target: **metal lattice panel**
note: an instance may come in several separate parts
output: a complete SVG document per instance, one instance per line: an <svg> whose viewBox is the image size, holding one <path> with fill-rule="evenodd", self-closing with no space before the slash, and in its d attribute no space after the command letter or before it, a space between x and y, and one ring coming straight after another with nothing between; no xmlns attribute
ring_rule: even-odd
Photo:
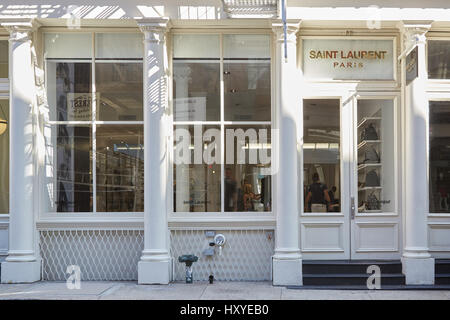
<svg viewBox="0 0 450 320"><path fill-rule="evenodd" d="M226 236L226 243L222 250L222 254L219 255L217 247L215 256L209 257L202 255L203 250L209 247L209 243L213 239L206 237L204 230L173 230L170 235L171 239L171 253L174 259L174 277L176 281L185 279L185 268L184 264L178 262L178 256L185 254L194 254L200 258L193 266L194 280L208 280L209 275L212 273L215 279L225 281L258 281L271 280L271 258L274 252L274 244L273 231L263 230L226 230L216 231Z"/></svg>
<svg viewBox="0 0 450 320"><path fill-rule="evenodd" d="M66 271L68 265L77 265L81 268L81 280L137 280L137 266L143 249L144 237L143 231L135 230L63 230L53 231L40 231L40 246L41 256L43 260L43 280L66 280L67 276Z"/></svg>

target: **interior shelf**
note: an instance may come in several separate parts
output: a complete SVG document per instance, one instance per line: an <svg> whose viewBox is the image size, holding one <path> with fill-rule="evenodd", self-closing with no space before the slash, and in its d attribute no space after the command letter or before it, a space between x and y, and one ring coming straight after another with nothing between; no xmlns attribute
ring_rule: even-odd
<svg viewBox="0 0 450 320"><path fill-rule="evenodd" d="M364 117L362 120L357 126L358 129L363 126L363 125L372 121L377 121L381 120L381 117Z"/></svg>
<svg viewBox="0 0 450 320"><path fill-rule="evenodd" d="M366 187L358 188L358 191L367 191L380 190L383 188L380 186L376 186L372 187Z"/></svg>
<svg viewBox="0 0 450 320"><path fill-rule="evenodd" d="M381 168L382 164L380 163L365 163L367 164L362 164L358 165L358 171L365 169L377 168Z"/></svg>
<svg viewBox="0 0 450 320"><path fill-rule="evenodd" d="M358 150L364 147L368 146L372 144L379 144L383 141L379 140L365 140L359 143L357 148Z"/></svg>

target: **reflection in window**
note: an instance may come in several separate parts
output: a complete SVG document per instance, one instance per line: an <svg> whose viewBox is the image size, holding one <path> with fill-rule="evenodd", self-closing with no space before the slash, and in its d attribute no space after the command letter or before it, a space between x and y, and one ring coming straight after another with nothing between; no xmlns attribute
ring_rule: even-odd
<svg viewBox="0 0 450 320"><path fill-rule="evenodd" d="M88 212L92 211L92 154L91 144L92 146L91 126L87 125L56 125L52 127L54 140L46 141L47 145L53 147L53 160L56 171L55 177L55 191L53 195L55 199L54 203L58 212Z"/></svg>
<svg viewBox="0 0 450 320"><path fill-rule="evenodd" d="M9 213L9 117L9 100L0 100L0 213ZM7 121L6 128L7 129L3 129L6 122L1 121Z"/></svg>
<svg viewBox="0 0 450 320"><path fill-rule="evenodd" d="M303 153L304 159L304 200L305 212L315 212L340 211L340 101L331 99L303 99L304 139Z"/></svg>
<svg viewBox="0 0 450 320"><path fill-rule="evenodd" d="M63 121L92 121L92 115L91 70L91 63L75 63L47 61L47 69L48 75L47 77L48 101L50 108L50 120Z"/></svg>
<svg viewBox="0 0 450 320"><path fill-rule="evenodd" d="M143 83L143 78L142 63L96 63L95 68L97 104L97 120L106 121L143 121L143 97L142 93Z"/></svg>
<svg viewBox="0 0 450 320"><path fill-rule="evenodd" d="M9 57L9 53L8 40L0 40L0 78L8 78L8 69L9 63L8 65Z"/></svg>
<svg viewBox="0 0 450 320"><path fill-rule="evenodd" d="M429 110L429 171L430 180L429 189L429 208L431 213L446 213L450 212L450 101L430 101Z"/></svg>
<svg viewBox="0 0 450 320"><path fill-rule="evenodd" d="M125 125L99 125L96 132L97 150L96 156L97 212L136 212L143 211L144 199L144 155L143 126Z"/></svg>
<svg viewBox="0 0 450 320"><path fill-rule="evenodd" d="M428 77L431 79L450 79L450 41L433 40L429 40L427 44L428 46Z"/></svg>
<svg viewBox="0 0 450 320"><path fill-rule="evenodd" d="M93 38L93 33L77 33L45 33L46 80L49 121L43 125L43 133L45 140L45 168L42 172L43 192L46 198L42 203L42 212L136 212L143 211L144 202L143 191L143 81L141 33L100 34ZM113 47L117 39L131 47L127 50ZM93 52L99 58L108 59L91 61ZM85 44L80 47L73 44ZM73 59L78 62L67 62Z"/></svg>

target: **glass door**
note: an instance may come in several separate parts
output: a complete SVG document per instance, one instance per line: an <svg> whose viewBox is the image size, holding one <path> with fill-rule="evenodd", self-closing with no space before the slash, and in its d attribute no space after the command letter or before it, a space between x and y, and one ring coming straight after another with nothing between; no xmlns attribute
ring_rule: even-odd
<svg viewBox="0 0 450 320"><path fill-rule="evenodd" d="M395 259L400 257L400 221L397 203L397 165L401 154L397 140L396 128L397 128L396 98L375 97L357 97L354 104L353 145L353 160L351 164L353 175L353 180L351 184L351 203L354 204L350 210L351 214L351 259Z"/></svg>
<svg viewBox="0 0 450 320"><path fill-rule="evenodd" d="M349 211L350 186L349 185L351 148L350 150L351 124L350 119L352 115L352 99L341 97L303 99L303 105L303 204L304 209L300 218L301 232L301 248L304 259L346 259L350 258Z"/></svg>

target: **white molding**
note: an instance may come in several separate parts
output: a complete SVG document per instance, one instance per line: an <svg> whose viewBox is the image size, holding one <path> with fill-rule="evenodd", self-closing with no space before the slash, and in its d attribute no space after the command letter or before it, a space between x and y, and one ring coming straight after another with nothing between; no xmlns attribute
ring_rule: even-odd
<svg viewBox="0 0 450 320"><path fill-rule="evenodd" d="M450 221L446 221L444 222L429 222L427 223L428 227L428 242L429 252L435 252L433 253L439 252L446 253L450 253L450 246L446 247L432 247L431 244L431 238L430 240L431 234L431 230L436 229L447 229L450 235Z"/></svg>

